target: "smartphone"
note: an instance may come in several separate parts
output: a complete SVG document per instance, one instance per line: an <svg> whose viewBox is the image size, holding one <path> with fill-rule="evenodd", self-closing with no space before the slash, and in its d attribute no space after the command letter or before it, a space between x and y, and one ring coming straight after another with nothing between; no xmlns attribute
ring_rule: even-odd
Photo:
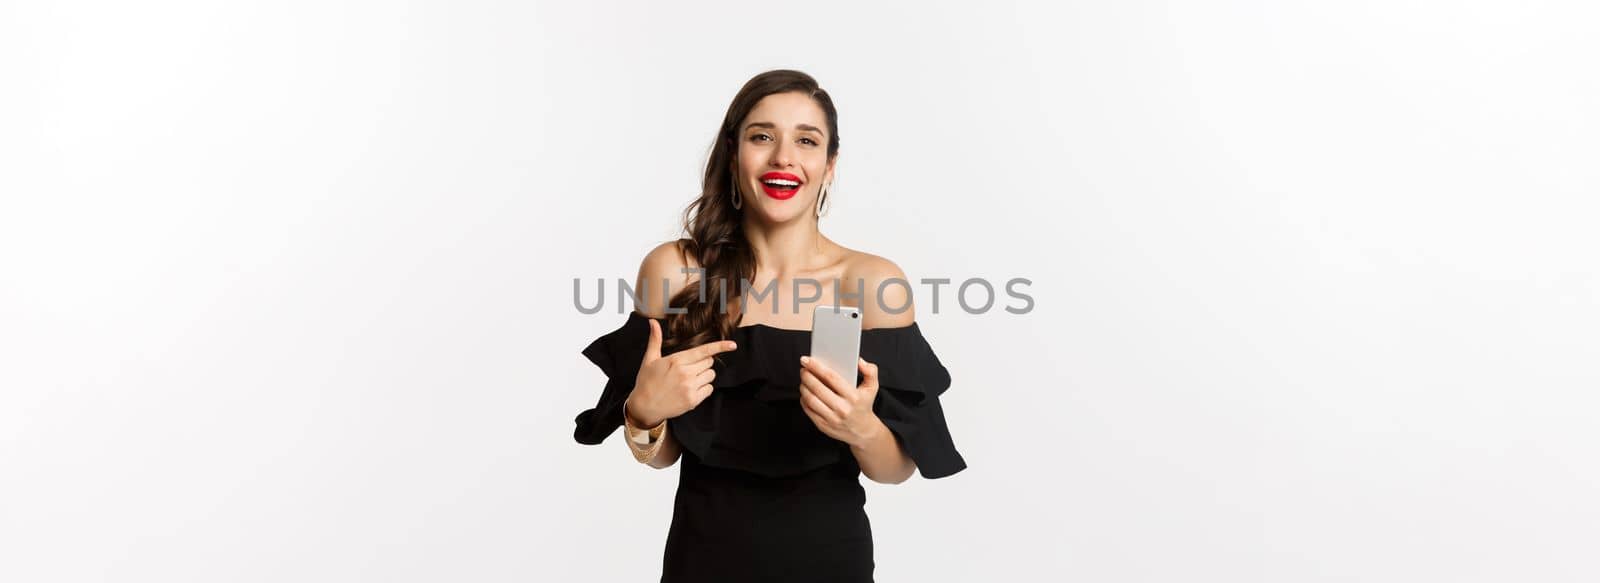
<svg viewBox="0 0 1600 583"><path fill-rule="evenodd" d="M814 309L811 338L810 357L817 359L843 378L852 388L858 385L858 365L861 330L861 316L858 308L843 306L819 306Z"/></svg>

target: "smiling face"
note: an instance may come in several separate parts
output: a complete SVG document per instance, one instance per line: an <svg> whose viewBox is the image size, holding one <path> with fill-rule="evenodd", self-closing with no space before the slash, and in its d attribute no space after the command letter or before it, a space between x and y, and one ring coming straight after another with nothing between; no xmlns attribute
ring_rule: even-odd
<svg viewBox="0 0 1600 583"><path fill-rule="evenodd" d="M769 95L760 100L741 123L736 134L739 141L734 176L740 186L745 212L772 224L812 218L822 187L832 182L834 161L827 157L828 126L824 111L816 102L804 93L788 92Z"/></svg>

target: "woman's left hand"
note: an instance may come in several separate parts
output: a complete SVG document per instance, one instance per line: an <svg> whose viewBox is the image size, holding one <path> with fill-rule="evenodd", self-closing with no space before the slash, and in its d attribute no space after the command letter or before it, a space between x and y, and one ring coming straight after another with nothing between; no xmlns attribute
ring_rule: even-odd
<svg viewBox="0 0 1600 583"><path fill-rule="evenodd" d="M859 358L857 364L861 379L860 386L850 387L845 380L818 360L803 356L801 362L800 381L801 405L804 412L825 435L853 446L865 444L886 428L873 411L873 404L879 388L877 366Z"/></svg>

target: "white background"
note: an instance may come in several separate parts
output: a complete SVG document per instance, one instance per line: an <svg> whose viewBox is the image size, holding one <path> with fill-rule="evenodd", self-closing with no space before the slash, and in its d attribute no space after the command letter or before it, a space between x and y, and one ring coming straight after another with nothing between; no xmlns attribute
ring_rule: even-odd
<svg viewBox="0 0 1600 583"><path fill-rule="evenodd" d="M636 465L615 436L599 447L574 443L572 417L592 405L605 379L578 351L623 320L614 310L586 317L573 308L571 278L631 278L649 246L673 238L724 110L743 81L768 68L801 68L830 90L840 110L842 146L835 203L822 228L839 242L892 258L913 278L1032 278L1033 313L970 315L918 295L918 319L955 380L943 403L969 470L945 479L867 486L880 581L1593 581L1600 577L1600 430L1596 430L1600 160L1596 11L1585 2L1391 2L1053 2L1035 7L809 2L783 5L565 2L4 2L0 17L0 581L655 581L678 472Z"/></svg>

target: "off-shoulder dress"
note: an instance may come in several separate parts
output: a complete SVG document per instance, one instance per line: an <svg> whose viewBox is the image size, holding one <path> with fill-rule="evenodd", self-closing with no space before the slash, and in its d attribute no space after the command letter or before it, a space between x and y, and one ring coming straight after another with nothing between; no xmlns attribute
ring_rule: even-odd
<svg viewBox="0 0 1600 583"><path fill-rule="evenodd" d="M735 328L736 350L716 356L713 393L692 410L669 420L668 432L682 447L679 481L663 557L662 582L711 581L871 581L874 568L872 537L858 465L848 445L823 434L804 413L799 402L799 357L809 352L810 331L785 329L756 324ZM915 323L902 327L863 330L859 354L879 367L879 392L872 407L927 479L946 477L967 468L954 444L939 399L952 380ZM633 388L650 333L647 316L631 311L622 326L596 339L581 352L608 377L595 406L576 416L575 440L583 444L600 444L622 424L622 405Z"/></svg>

